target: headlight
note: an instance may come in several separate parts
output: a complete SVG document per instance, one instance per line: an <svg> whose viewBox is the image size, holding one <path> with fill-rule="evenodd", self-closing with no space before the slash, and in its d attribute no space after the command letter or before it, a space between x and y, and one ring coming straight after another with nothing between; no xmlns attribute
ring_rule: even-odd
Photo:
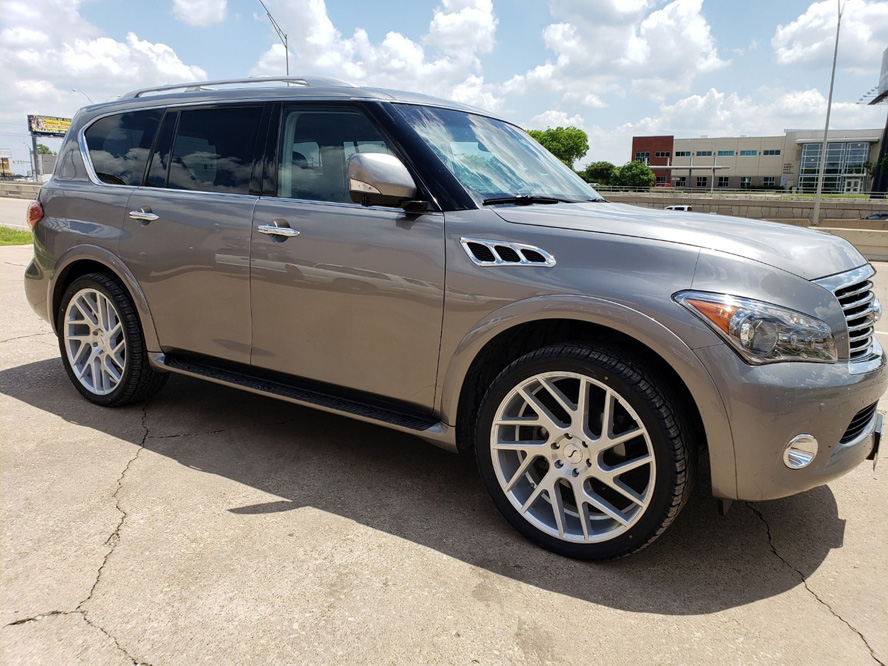
<svg viewBox="0 0 888 666"><path fill-rule="evenodd" d="M755 300L728 295L704 292L685 291L675 294L674 299L699 317L721 336L750 364L759 364L788 361L835 362L837 358L835 343L830 327L819 319L779 306Z"/></svg>

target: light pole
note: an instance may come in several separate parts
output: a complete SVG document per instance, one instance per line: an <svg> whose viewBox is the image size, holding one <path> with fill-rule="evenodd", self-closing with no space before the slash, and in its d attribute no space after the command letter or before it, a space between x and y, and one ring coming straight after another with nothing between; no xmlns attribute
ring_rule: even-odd
<svg viewBox="0 0 888 666"><path fill-rule="evenodd" d="M29 145L25 142L20 142L25 146L27 151L28 151L30 163L31 163L32 174L36 177L36 156Z"/></svg>
<svg viewBox="0 0 888 666"><path fill-rule="evenodd" d="M278 36L281 40L285 48L286 75L289 77L289 55L287 34L283 32L283 31L270 12L263 1L264 0L258 0L266 12L267 16Z"/></svg>
<svg viewBox="0 0 888 666"><path fill-rule="evenodd" d="M78 92L82 94L86 97L90 104L94 104L93 100L90 98L88 94L81 90L77 89L71 89L73 93L74 92Z"/></svg>
<svg viewBox="0 0 888 666"><path fill-rule="evenodd" d="M820 154L820 166L817 184L812 215L811 226L817 226L820 224L820 214L821 198L827 157L828 141L828 133L834 84L841 20L844 7L844 0L837 0L837 8L838 14L836 34L829 91L825 126L823 139Z"/></svg>

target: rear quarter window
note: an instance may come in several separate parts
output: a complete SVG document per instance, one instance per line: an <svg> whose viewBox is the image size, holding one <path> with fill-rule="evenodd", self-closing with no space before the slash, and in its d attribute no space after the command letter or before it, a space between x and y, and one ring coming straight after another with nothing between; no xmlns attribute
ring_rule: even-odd
<svg viewBox="0 0 888 666"><path fill-rule="evenodd" d="M137 186L141 183L154 137L163 112L156 109L119 114L99 119L84 132L91 163L97 177L103 182L110 185L124 185Z"/></svg>

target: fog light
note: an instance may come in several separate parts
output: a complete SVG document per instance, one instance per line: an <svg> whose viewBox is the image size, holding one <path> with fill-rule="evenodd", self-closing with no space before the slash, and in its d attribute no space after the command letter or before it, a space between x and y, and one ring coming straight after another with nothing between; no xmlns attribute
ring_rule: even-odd
<svg viewBox="0 0 888 666"><path fill-rule="evenodd" d="M815 457L818 451L818 443L815 437L809 434L802 434L793 438L788 444L784 452L783 457L784 464L791 469L800 469L809 465Z"/></svg>

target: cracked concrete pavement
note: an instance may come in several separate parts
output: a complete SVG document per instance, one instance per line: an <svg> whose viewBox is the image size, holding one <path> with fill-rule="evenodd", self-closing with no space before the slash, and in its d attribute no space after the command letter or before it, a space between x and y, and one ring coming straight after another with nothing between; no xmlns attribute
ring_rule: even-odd
<svg viewBox="0 0 888 666"><path fill-rule="evenodd" d="M738 503L722 518L701 486L674 525L653 546L630 558L596 565L556 557L525 542L499 517L481 486L472 463L401 434L175 375L149 404L109 410L90 405L67 383L54 336L26 305L20 282L31 248L0 248L0 458L3 540L1 662L11 664L236 664L289 663L570 664L605 658L608 663L881 664L888 662L888 576L885 466L863 465L835 483L786 500L754 504ZM888 281L879 281L883 300L888 302Z"/></svg>

